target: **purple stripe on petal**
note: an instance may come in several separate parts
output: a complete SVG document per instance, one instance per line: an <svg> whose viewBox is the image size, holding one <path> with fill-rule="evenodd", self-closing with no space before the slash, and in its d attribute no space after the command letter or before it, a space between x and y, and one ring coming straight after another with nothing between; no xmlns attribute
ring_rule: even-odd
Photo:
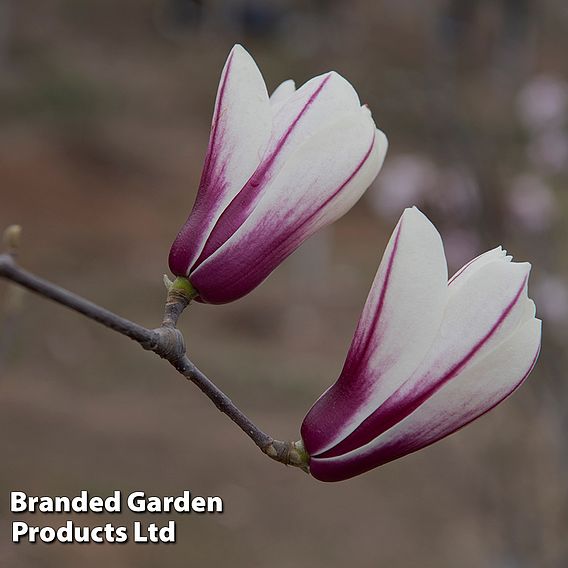
<svg viewBox="0 0 568 568"><path fill-rule="evenodd" d="M356 176L369 158L375 146L376 138L376 134L374 133L371 143L364 156L346 180L325 200L309 215L301 222L292 226L289 231L283 233L280 237L274 244L276 247L280 247L287 244L286 243L295 232L301 234L303 229L323 210L327 207ZM287 256L296 248L297 244L292 250L285 255Z"/></svg>
<svg viewBox="0 0 568 568"><path fill-rule="evenodd" d="M506 260L506 252L500 246L476 257L467 263L454 274L449 280L448 285L451 285L463 278L463 276L469 274L472 268L478 268L487 262L502 260L500 261Z"/></svg>
<svg viewBox="0 0 568 568"><path fill-rule="evenodd" d="M311 457L310 462L310 472L312 476L321 481L326 482L342 481L360 475L385 464L426 447L458 431L490 411L514 393L525 381L536 364L540 350L540 343L538 349L528 369L517 383L512 388L501 395L486 408L469 413L453 428L431 439L425 438L399 438L386 445L382 445L363 454L353 452L353 456L346 456L324 459L320 457Z"/></svg>
<svg viewBox="0 0 568 568"><path fill-rule="evenodd" d="M206 303L219 304L231 302L244 296L257 286L311 234L310 223L314 223L316 218L349 184L361 170L373 152L376 142L376 134L361 160L349 175L331 195L300 222L287 224L281 219L273 226L269 220L255 225L244 237L232 244L232 241L228 242L224 250L220 250L197 268L191 276L191 282L200 292L201 300Z"/></svg>
<svg viewBox="0 0 568 568"><path fill-rule="evenodd" d="M228 79L230 75L234 56L234 52L231 52L227 62L226 69L221 86L219 91L219 95L214 114L211 132L211 143L209 146L203 169L200 185L209 187L212 180L212 174L218 154L217 150L220 142L219 130L219 126L221 122L222 114L220 110L224 100L227 87Z"/></svg>
<svg viewBox="0 0 568 568"><path fill-rule="evenodd" d="M397 254L400 236L404 221L402 217L395 233L395 239L392 251L389 258L386 272L380 295L379 301L371 322L361 322L357 328L352 346L348 354L344 369L349 376L356 369L365 367L371 354L371 339L381 319L386 298L389 287L392 271ZM351 380L348 375L347 380Z"/></svg>
<svg viewBox="0 0 568 568"><path fill-rule="evenodd" d="M490 329L470 350L467 354L454 364L440 377L426 375L419 379L411 377L353 432L334 447L323 453L316 456L320 458L336 457L361 447L365 445L402 420L414 411L445 384L459 373L466 366L502 325L521 297L529 277L527 276L511 301L503 311Z"/></svg>
<svg viewBox="0 0 568 568"><path fill-rule="evenodd" d="M303 117L316 100L331 77L328 73L322 80L285 131L282 137L277 141L273 150L266 156L248 181L223 212L210 234L201 254L191 269L196 269L204 260L208 258L231 237L249 216L261 197L267 182L274 173L276 161L286 146L289 138Z"/></svg>
<svg viewBox="0 0 568 568"><path fill-rule="evenodd" d="M221 76L214 108L208 147L196 200L191 213L172 247L170 261L173 272L185 276L201 252L215 224L225 208L248 180L257 168L268 145L272 130L272 115L265 83L255 62L241 46L236 45L229 55Z"/></svg>
<svg viewBox="0 0 568 568"><path fill-rule="evenodd" d="M178 234L171 248L169 255L169 266L172 273L178 276L188 276L190 268L189 264L195 255L196 251L202 244L198 237L201 233L201 228L207 225L215 214L215 209L212 205L224 191L227 183L224 175L224 168L217 170L218 147L221 141L220 126L222 115L220 109L224 101L228 81L233 63L234 51L232 51L227 60L225 70L220 87L212 123L210 139L195 204L186 222Z"/></svg>
<svg viewBox="0 0 568 568"><path fill-rule="evenodd" d="M374 332L380 320L389 286L390 279L397 254L400 236L404 220L402 217L394 235L395 240L389 256L376 311L371 322L361 321L357 329L343 369L337 382L312 406L304 420L301 429L301 434L309 454L313 454L317 449L328 445L339 429L351 420L359 412L361 407L368 399L371 382L375 382L380 379L383 369L378 369L366 375L365 371L367 362L370 355L369 349L371 340L374 336ZM341 408L341 412L329 412L335 408ZM356 375L357 381L352 380Z"/></svg>
<svg viewBox="0 0 568 568"><path fill-rule="evenodd" d="M383 464L428 446L445 437L461 429L469 424L474 420L486 414L514 393L524 382L531 372L535 365L540 352L540 344L538 350L533 359L529 368L512 390L508 390L498 397L491 405L480 412L479 408L474 409L460 417L460 423L452 429L446 430L439 428L440 433L433 436L404 436L398 437L391 442L380 447L380 452L383 457ZM452 414L449 414L447 419L451 421Z"/></svg>

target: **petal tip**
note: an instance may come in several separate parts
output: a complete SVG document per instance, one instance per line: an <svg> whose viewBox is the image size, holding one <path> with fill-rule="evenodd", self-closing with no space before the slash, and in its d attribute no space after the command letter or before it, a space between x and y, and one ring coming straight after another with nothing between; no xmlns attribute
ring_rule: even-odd
<svg viewBox="0 0 568 568"><path fill-rule="evenodd" d="M243 44L236 43L232 48L230 53L245 53L249 55L250 55L246 49L241 45Z"/></svg>
<svg viewBox="0 0 568 568"><path fill-rule="evenodd" d="M235 44L228 55L227 62L232 61L237 64L244 65L254 65L254 67L258 68L257 64L251 54L240 44Z"/></svg>

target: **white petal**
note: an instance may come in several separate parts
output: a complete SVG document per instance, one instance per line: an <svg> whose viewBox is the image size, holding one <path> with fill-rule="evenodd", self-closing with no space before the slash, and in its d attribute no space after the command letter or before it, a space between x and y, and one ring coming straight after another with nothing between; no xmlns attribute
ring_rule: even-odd
<svg viewBox="0 0 568 568"><path fill-rule="evenodd" d="M271 134L272 118L266 87L261 74L255 62L245 49L236 44L229 55L221 76L212 123L208 152L196 201L188 222L183 230L188 236L181 239L190 250L184 250L184 261L189 269L200 253L212 229L222 212L244 185L258 166L267 146Z"/></svg>
<svg viewBox="0 0 568 568"><path fill-rule="evenodd" d="M405 211L390 240L375 278L340 378L315 404L305 420L301 434L311 455L323 453L349 434L381 405L411 375L432 345L440 326L448 296L447 267L440 235L430 221L416 207ZM311 435L311 423L325 425L322 432Z"/></svg>
<svg viewBox="0 0 568 568"><path fill-rule="evenodd" d="M210 257L216 251L241 227L270 189L279 182L275 181L283 167L292 175L297 168L296 164L300 161L300 168L309 165L298 149L306 150L305 144L317 135L316 141L311 144L311 154L315 154L316 164L322 162L323 147L329 154L326 167L331 167L331 173L335 180L343 174L342 164L346 164L349 173L352 165L353 155L357 156L361 141L345 139L341 151L345 155L337 165L333 162L337 155L337 145L341 143L333 135L331 142L322 139L322 132L327 134L331 127L347 117L346 125L356 120L362 121L361 115L367 116L367 123L373 125L369 110L360 108L358 97L352 86L343 78L336 73L332 72L310 80L278 107L273 117L273 129L270 141L262 162L249 180L223 213L211 233L204 247L198 264ZM386 146L384 136L381 132L376 139L380 149ZM355 145L353 149L348 148L347 143ZM308 185L302 182L299 188L304 188ZM354 203L361 193L355 194ZM289 166L289 161L293 161L293 167ZM363 134L362 143L367 139Z"/></svg>
<svg viewBox="0 0 568 568"><path fill-rule="evenodd" d="M295 91L295 82L290 79L281 83L274 91L270 97L270 103L273 108L285 102Z"/></svg>
<svg viewBox="0 0 568 568"><path fill-rule="evenodd" d="M368 441L386 431L405 418L461 373L474 365L509 337L531 317L533 305L527 296L527 282L530 265L526 263L511 263L500 261L493 261L464 277L463 286L448 286L449 296L444 315L438 334L431 348L414 372L383 404L375 406L375 412L358 429L356 435L349 441L343 441L340 448L345 452L357 442L360 446L363 439Z"/></svg>
<svg viewBox="0 0 568 568"><path fill-rule="evenodd" d="M486 262L478 269L464 274L455 285L449 286L449 299L436 347L437 353L432 352L430 364L452 365L467 354L473 346L483 341L474 356L478 357L482 351L487 351L496 345L512 332L531 311L529 307L532 303L527 297L527 282L531 264L507 262L503 259Z"/></svg>
<svg viewBox="0 0 568 568"><path fill-rule="evenodd" d="M222 272L228 279L221 283L227 294L246 280L258 279L257 284L261 281L306 238L319 228L333 221L346 212L359 198L378 173L386 150L386 137L376 129L368 111L361 107L300 146L286 163L279 174L264 188L258 205L231 237L226 241L192 273L192 282L199 288L200 280L202 287L212 283L208 278L205 283L205 273L215 272L218 281Z"/></svg>
<svg viewBox="0 0 568 568"><path fill-rule="evenodd" d="M376 129L367 109L360 109L343 118L298 147L277 176L264 188L258 206L239 232L239 236L262 224L273 234L285 234L299 231L303 238L308 230L313 231L343 215L360 197L377 175L385 156L387 144L385 135Z"/></svg>
<svg viewBox="0 0 568 568"><path fill-rule="evenodd" d="M326 74L313 78L288 97L281 105L274 109L273 126L272 135L267 152L266 158L274 157L270 169L273 176L279 169L299 147L299 146L317 133L337 122L341 117L352 113L360 108L360 103L356 92L350 83L334 71Z"/></svg>
<svg viewBox="0 0 568 568"><path fill-rule="evenodd" d="M456 294L460 288L465 285L474 272L481 269L492 262L498 262L507 263L511 262L512 258L502 247L498 247L479 256L468 263L463 267L450 279L449 284L452 290L452 294ZM525 321L535 316L535 306L533 301L528 298L525 291L522 300L521 307L525 312L519 321ZM521 264L525 269L530 268L530 265L525 264Z"/></svg>
<svg viewBox="0 0 568 568"><path fill-rule="evenodd" d="M452 433L490 410L519 387L529 374L535 363L540 349L541 333L541 321L532 317L495 349L480 359L449 382L406 418L366 446L338 459L352 460L357 456L373 454L377 462L384 463L428 445Z"/></svg>
<svg viewBox="0 0 568 568"><path fill-rule="evenodd" d="M500 246L499 246L478 256L466 264L455 273L450 280L449 284L457 283L461 278L472 271L480 268L484 265L495 260L503 260L510 261L512 257L508 256L505 250Z"/></svg>

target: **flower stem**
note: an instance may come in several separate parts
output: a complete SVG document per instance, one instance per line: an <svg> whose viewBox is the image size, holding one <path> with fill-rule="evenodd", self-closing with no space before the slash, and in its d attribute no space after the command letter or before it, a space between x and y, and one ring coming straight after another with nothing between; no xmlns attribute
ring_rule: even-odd
<svg viewBox="0 0 568 568"><path fill-rule="evenodd" d="M176 328L180 316L194 298L198 296L198 293L187 278L177 277L174 281L167 284L167 294L163 317L162 326Z"/></svg>

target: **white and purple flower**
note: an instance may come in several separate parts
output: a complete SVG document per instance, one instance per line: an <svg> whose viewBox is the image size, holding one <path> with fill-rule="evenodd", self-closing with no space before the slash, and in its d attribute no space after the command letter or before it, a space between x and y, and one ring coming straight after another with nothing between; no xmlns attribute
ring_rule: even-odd
<svg viewBox="0 0 568 568"><path fill-rule="evenodd" d="M233 301L245 295L258 285L290 254L315 231L339 218L355 204L379 172L387 149L387 142L383 133L376 128L368 108L361 105L357 94L349 82L334 72L315 77L296 90L293 81L284 81L269 98L264 80L253 58L238 44L229 55L222 74L216 100L208 151L196 200L192 212L172 245L169 258L170 269L176 276L188 278L202 302L218 304Z"/></svg>
<svg viewBox="0 0 568 568"><path fill-rule="evenodd" d="M526 295L530 263L513 263L501 246L485 253L464 266L448 282L446 261L440 235L427 218L416 208L405 210L390 240L379 268L339 379L311 408L302 425L302 440L309 456L311 474L321 481L337 481L350 478L429 445L452 433L492 409L518 388L532 370L540 351L541 323L535 316L535 305Z"/></svg>

